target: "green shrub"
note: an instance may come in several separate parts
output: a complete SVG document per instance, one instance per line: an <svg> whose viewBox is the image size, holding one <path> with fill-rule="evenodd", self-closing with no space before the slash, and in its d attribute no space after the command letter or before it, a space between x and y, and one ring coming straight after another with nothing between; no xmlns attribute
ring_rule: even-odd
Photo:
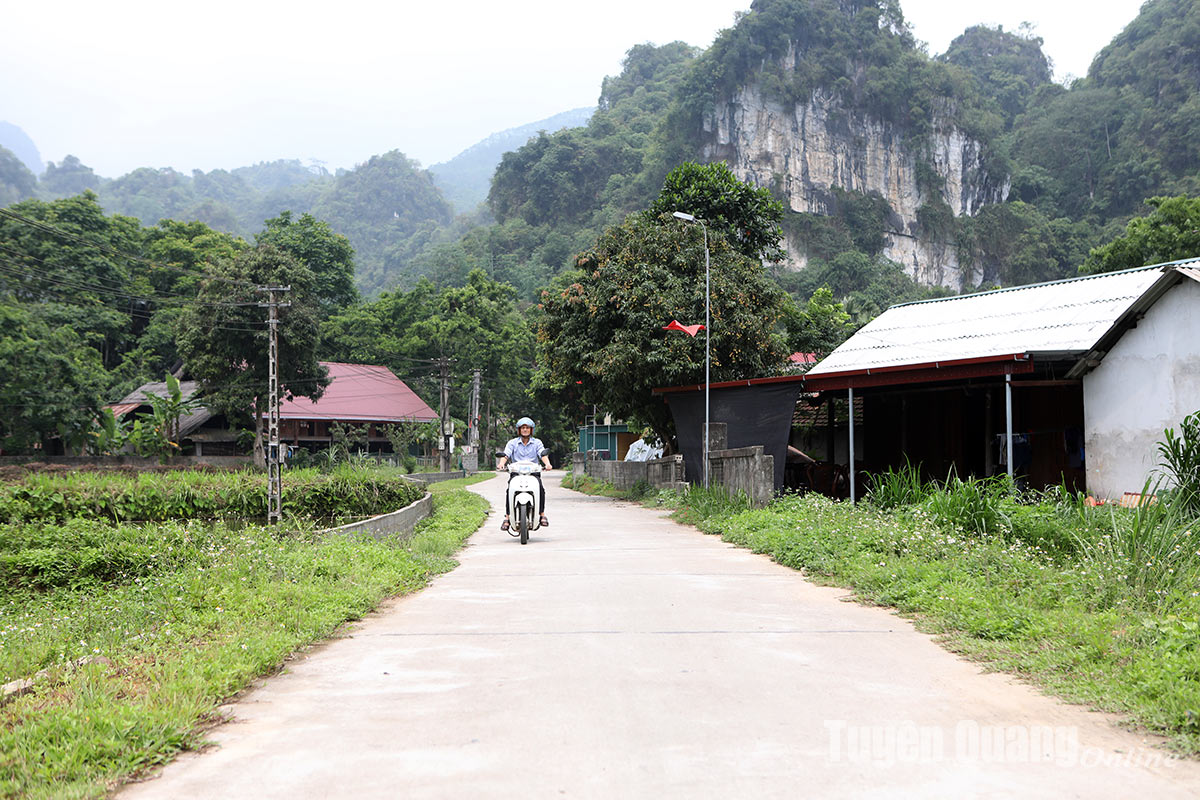
<svg viewBox="0 0 1200 800"><path fill-rule="evenodd" d="M62 521L73 518L102 519L113 521L157 521L175 519L254 519L266 516L266 475L254 471L226 472L174 471L133 475L114 473L34 474L17 483L0 484L0 521ZM295 516L322 519L372 515L400 509L421 497L421 489L394 470L342 468L323 474L313 470L289 470L284 477L284 513Z"/></svg>
<svg viewBox="0 0 1200 800"><path fill-rule="evenodd" d="M1038 548L1059 559L1073 556L1077 554L1083 540L1079 533L1078 523L1070 517L1059 513L1054 506L1045 503L1033 505L1016 505L1011 511L1008 519L1012 537L1016 540Z"/></svg>

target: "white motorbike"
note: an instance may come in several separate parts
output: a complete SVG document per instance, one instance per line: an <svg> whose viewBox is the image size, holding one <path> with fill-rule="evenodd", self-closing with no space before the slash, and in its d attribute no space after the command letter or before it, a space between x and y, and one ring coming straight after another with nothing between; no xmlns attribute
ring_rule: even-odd
<svg viewBox="0 0 1200 800"><path fill-rule="evenodd" d="M527 544L530 531L539 529L542 512L539 475L542 471L541 465L533 462L517 461L509 463L507 467L510 477L507 488L508 498L508 505L511 510L511 520L510 535L519 536L522 545Z"/></svg>

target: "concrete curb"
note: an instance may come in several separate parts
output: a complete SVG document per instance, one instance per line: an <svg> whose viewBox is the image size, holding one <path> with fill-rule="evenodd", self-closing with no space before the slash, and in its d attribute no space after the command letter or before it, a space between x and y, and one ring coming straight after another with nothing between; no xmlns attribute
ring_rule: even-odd
<svg viewBox="0 0 1200 800"><path fill-rule="evenodd" d="M431 515L433 511L432 493L426 492L422 498L400 510L377 516L364 520L321 531L324 535L364 534L380 539L399 534L403 539L411 536L417 524Z"/></svg>
<svg viewBox="0 0 1200 800"><path fill-rule="evenodd" d="M113 662L106 657L93 655L80 658L57 667L52 667L41 670L29 678L18 679L5 684L0 688L0 706L33 690L37 683L45 678L55 669L78 669L93 663L99 663L106 666L112 666Z"/></svg>
<svg viewBox="0 0 1200 800"><path fill-rule="evenodd" d="M441 473L414 473L404 476L409 480L426 484L468 477L466 471L456 471Z"/></svg>

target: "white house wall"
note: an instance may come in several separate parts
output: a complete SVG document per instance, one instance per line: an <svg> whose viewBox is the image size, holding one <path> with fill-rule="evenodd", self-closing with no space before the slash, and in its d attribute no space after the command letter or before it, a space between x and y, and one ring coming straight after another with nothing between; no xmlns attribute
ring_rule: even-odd
<svg viewBox="0 0 1200 800"><path fill-rule="evenodd" d="M1087 482L1090 493L1115 500L1125 492L1139 492L1159 464L1157 445L1167 427L1177 428L1185 416L1200 409L1200 283L1186 278L1153 305L1136 327L1125 333L1097 368L1083 378Z"/></svg>

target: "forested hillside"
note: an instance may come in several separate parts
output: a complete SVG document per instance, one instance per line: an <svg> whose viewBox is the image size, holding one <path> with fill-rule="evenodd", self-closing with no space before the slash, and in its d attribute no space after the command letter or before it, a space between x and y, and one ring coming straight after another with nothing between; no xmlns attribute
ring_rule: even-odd
<svg viewBox="0 0 1200 800"><path fill-rule="evenodd" d="M563 112L542 120L492 134L446 162L433 165L429 170L438 188L459 213L471 212L486 200L494 171L505 153L517 149L541 132L553 133L565 128L584 126L595 110L589 107Z"/></svg>
<svg viewBox="0 0 1200 800"><path fill-rule="evenodd" d="M1131 217L1149 212L1149 197L1200 193L1200 138L1193 134L1199 117L1200 7L1188 0L1153 0L1096 59L1087 76L1066 87L1053 83L1040 40L1031 32L972 26L935 58L920 50L895 3L878 0L759 0L704 53L680 43L631 47L621 74L604 79L596 113L582 126L546 133L502 156L486 198L491 219L455 216L437 181L470 201L469 181L454 189L457 172L477 166L458 160L439 165L440 179L394 150L337 175L290 160L186 176L168 169L140 169L114 180L102 179L73 157L49 165L39 181L13 156L0 151L0 201L68 196L92 188L105 209L153 224L160 219L191 219L246 237L282 211L311 212L351 239L358 256L357 286L368 296L388 287L410 288L424 275L443 285L460 285L473 267L514 285L528 300L606 228L652 200L666 171L685 160L727 160L739 177L772 189L784 203L789 259L777 267L781 282L803 297L822 284L838 285L858 317L870 316L889 301L927 295L917 282L967 288L1051 279L1074 274L1091 249L1116 237ZM908 186L875 179L848 154L861 146L907 164ZM820 140L771 126L783 119L771 107L806 115L808 135L825 124ZM487 140L461 155L468 161L489 149ZM787 172L803 160L804 177Z"/></svg>
<svg viewBox="0 0 1200 800"><path fill-rule="evenodd" d="M973 26L956 39L944 54L932 58L918 48L896 4L876 0L760 0L703 54L645 47L631 49L624 74L606 82L606 96L628 99L619 87L631 86L640 98L637 136L627 136L621 119L600 111L589 126L532 142L504 159L488 200L502 227L521 228L533 237L566 234L586 237L643 203L669 167L688 158L729 160L738 176L771 188L790 210L783 222L793 252L778 277L801 298L827 283L861 320L890 303L924 294L905 275L937 280L907 259L888 260L887 254L911 252L915 241L960 272L962 289L1060 278L1075 274L1093 248L1114 238L1132 215L1147 213L1153 195L1195 193L1200 164L1194 127L1200 94L1195 72L1200 61L1200 6L1186 0L1155 0L1098 56L1088 76L1067 88L1051 82L1048 62L1033 32ZM906 220L901 198L855 183L856 172L838 172L838 163L863 142L855 129L805 145L801 130L769 129L772 107L802 109L815 103L831 113L829 131L858 119L866 133L882 133L881 153L910 161L915 204ZM831 164L831 178L816 187L772 169L767 138L780 147L809 147L810 165ZM540 269L535 248L527 245L503 253L509 275ZM954 150L946 140L976 160L953 172ZM733 153L730 142L740 136L750 152ZM747 86L760 104L746 103Z"/></svg>

